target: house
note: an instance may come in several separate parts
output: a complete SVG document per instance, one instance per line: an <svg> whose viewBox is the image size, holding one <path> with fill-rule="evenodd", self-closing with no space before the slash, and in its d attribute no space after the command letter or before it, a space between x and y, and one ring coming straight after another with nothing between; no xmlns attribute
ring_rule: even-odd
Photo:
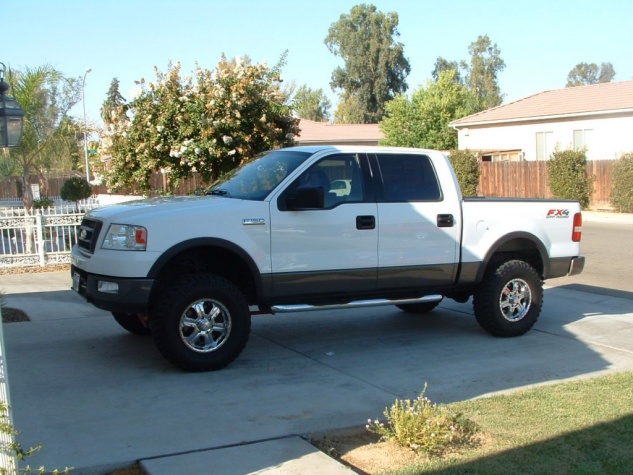
<svg viewBox="0 0 633 475"><path fill-rule="evenodd" d="M327 122L318 122L305 119L301 119L299 124L300 132L295 139L297 145L377 145L380 140L384 138L384 134L380 130L378 124L335 124Z"/></svg>
<svg viewBox="0 0 633 475"><path fill-rule="evenodd" d="M624 153L633 151L633 81L624 81L566 88L546 91L453 121L451 125L458 131L458 149L469 149L477 152L484 161L547 160L555 149L581 149L586 146L588 160L615 159Z"/></svg>

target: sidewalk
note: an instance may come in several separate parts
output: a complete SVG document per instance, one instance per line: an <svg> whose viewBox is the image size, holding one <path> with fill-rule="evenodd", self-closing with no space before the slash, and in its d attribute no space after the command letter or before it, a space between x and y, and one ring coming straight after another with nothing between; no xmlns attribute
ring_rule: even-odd
<svg viewBox="0 0 633 475"><path fill-rule="evenodd" d="M415 398L427 382L432 400L447 403L528 386L633 370L633 301L564 289L547 287L543 315L533 330L519 339L490 338L475 323L470 305L446 300L433 313L433 318L414 318L391 307L301 313L278 316L262 315L253 318L253 333L244 353L227 369L209 373L182 373L163 360L149 338L135 337L120 328L108 313L94 308L69 290L70 278L66 272L0 276L0 286L5 292L5 305L26 310L32 321L4 325L6 360L15 427L20 431L20 442L26 447L42 443L42 450L28 461L31 466L53 468L75 467L73 474L98 475L139 461L149 475L198 474L245 475L353 474L351 470L315 449L304 437L362 426L369 417L378 417L395 398Z"/></svg>

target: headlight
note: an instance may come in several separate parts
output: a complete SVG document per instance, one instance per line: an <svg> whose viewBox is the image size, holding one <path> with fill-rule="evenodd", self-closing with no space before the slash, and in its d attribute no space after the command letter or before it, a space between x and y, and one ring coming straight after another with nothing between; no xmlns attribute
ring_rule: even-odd
<svg viewBox="0 0 633 475"><path fill-rule="evenodd" d="M146 249L147 239L147 230L141 226L118 224L111 224L108 229L101 248L115 250L139 250L143 251Z"/></svg>

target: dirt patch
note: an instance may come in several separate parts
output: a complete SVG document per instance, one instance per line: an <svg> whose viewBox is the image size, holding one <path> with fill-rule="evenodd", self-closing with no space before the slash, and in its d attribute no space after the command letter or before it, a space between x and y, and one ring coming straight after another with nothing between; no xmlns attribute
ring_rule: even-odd
<svg viewBox="0 0 633 475"><path fill-rule="evenodd" d="M27 314L23 311L19 309L8 307L2 307L2 319L3 323L7 323L20 322L31 321Z"/></svg>
<svg viewBox="0 0 633 475"><path fill-rule="evenodd" d="M416 454L413 450L407 449L393 442L381 442L377 436L366 431L362 431L355 434L339 436L329 436L312 440L313 444L323 452L350 467L358 474L371 475L390 470L396 470L423 460L425 456Z"/></svg>

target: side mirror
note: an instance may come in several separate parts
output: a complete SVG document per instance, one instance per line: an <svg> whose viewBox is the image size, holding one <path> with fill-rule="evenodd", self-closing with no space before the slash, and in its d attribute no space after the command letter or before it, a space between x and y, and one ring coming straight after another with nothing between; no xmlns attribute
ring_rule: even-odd
<svg viewBox="0 0 633 475"><path fill-rule="evenodd" d="M286 199L286 205L289 210L324 209L325 192L323 187L300 186L296 190L294 194Z"/></svg>

